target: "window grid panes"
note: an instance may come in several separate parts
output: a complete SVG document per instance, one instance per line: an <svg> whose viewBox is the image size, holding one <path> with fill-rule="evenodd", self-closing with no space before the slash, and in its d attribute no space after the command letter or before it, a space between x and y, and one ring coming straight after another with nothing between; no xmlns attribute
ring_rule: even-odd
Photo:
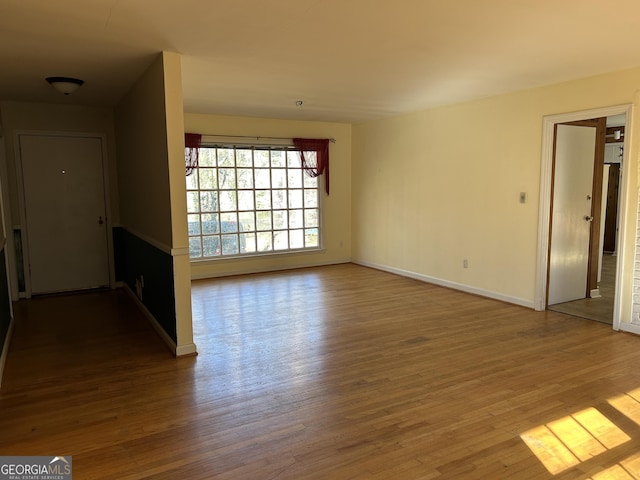
<svg viewBox="0 0 640 480"><path fill-rule="evenodd" d="M318 179L307 176L301 166L300 152L285 148L257 148L234 146L213 146L200 148L198 166L190 176L186 177L188 230L191 259L207 259L234 256L267 254L321 248L320 227L320 209ZM316 152L305 152L305 156L313 157Z"/></svg>

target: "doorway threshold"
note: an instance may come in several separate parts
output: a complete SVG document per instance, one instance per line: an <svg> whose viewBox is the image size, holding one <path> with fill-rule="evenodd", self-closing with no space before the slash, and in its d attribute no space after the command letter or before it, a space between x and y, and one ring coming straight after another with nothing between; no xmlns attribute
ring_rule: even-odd
<svg viewBox="0 0 640 480"><path fill-rule="evenodd" d="M603 297L597 298L587 298L558 304L549 306L547 310L596 321L607 324L612 325L613 313L613 298L610 299Z"/></svg>

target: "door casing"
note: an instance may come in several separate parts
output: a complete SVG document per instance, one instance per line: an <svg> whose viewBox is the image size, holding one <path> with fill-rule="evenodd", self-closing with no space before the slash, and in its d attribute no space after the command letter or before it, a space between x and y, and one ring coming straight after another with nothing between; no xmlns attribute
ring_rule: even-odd
<svg viewBox="0 0 640 480"><path fill-rule="evenodd" d="M562 114L545 116L543 120L541 169L540 180L539 217L536 281L534 305L536 310L541 311L545 310L547 306L546 296L548 283L549 241L552 194L553 164L553 148L555 124L572 122L616 115L625 114L627 125L631 123L632 105L620 105L595 109ZM630 135L625 135L624 142L623 174L621 188L621 198L626 200L621 202L618 214L621 219L618 238L618 251L616 273L616 283L613 318L613 326L614 330L619 330L622 314L621 299L623 283L622 278L622 267L625 263L626 251L625 246L626 230L633 227L627 225L625 221L627 208L626 203L629 178L628 144Z"/></svg>
<svg viewBox="0 0 640 480"><path fill-rule="evenodd" d="M17 184L20 218L23 234L21 237L21 245L23 250L24 262L25 291L23 296L30 299L32 295L30 274L28 266L29 258L29 249L27 239L28 232L24 235L27 223L26 218L25 196L20 147L20 136L24 135L39 136L53 136L77 138L100 138L102 147L102 162L104 185L105 211L106 213L105 225L107 233L112 231L111 214L111 207L109 181L109 177L107 167L108 161L106 147L106 136L103 134L97 134L82 132L61 132L39 131L15 131L14 143L17 147L15 150L15 162L17 177ZM107 234L107 242L109 269L109 283L111 288L115 288L115 277L114 256L112 234ZM13 251L11 255L15 255Z"/></svg>

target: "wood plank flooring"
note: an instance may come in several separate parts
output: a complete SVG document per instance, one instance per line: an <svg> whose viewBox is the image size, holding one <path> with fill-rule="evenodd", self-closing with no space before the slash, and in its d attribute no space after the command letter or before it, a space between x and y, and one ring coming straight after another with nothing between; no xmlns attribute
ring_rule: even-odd
<svg viewBox="0 0 640 480"><path fill-rule="evenodd" d="M349 264L193 282L193 306L198 357L174 359L123 291L35 299L16 304L17 321L0 398L0 455L73 455L74 479L89 479L533 479L640 478L640 370L640 337L611 331L607 325L552 312L537 312Z"/></svg>

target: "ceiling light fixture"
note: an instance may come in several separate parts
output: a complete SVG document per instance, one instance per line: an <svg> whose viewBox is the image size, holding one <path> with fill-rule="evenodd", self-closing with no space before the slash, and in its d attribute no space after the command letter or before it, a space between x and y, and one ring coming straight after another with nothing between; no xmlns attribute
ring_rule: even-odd
<svg viewBox="0 0 640 480"><path fill-rule="evenodd" d="M68 95L74 92L84 84L84 81L76 78L68 77L47 77L46 81L54 88L65 95Z"/></svg>

